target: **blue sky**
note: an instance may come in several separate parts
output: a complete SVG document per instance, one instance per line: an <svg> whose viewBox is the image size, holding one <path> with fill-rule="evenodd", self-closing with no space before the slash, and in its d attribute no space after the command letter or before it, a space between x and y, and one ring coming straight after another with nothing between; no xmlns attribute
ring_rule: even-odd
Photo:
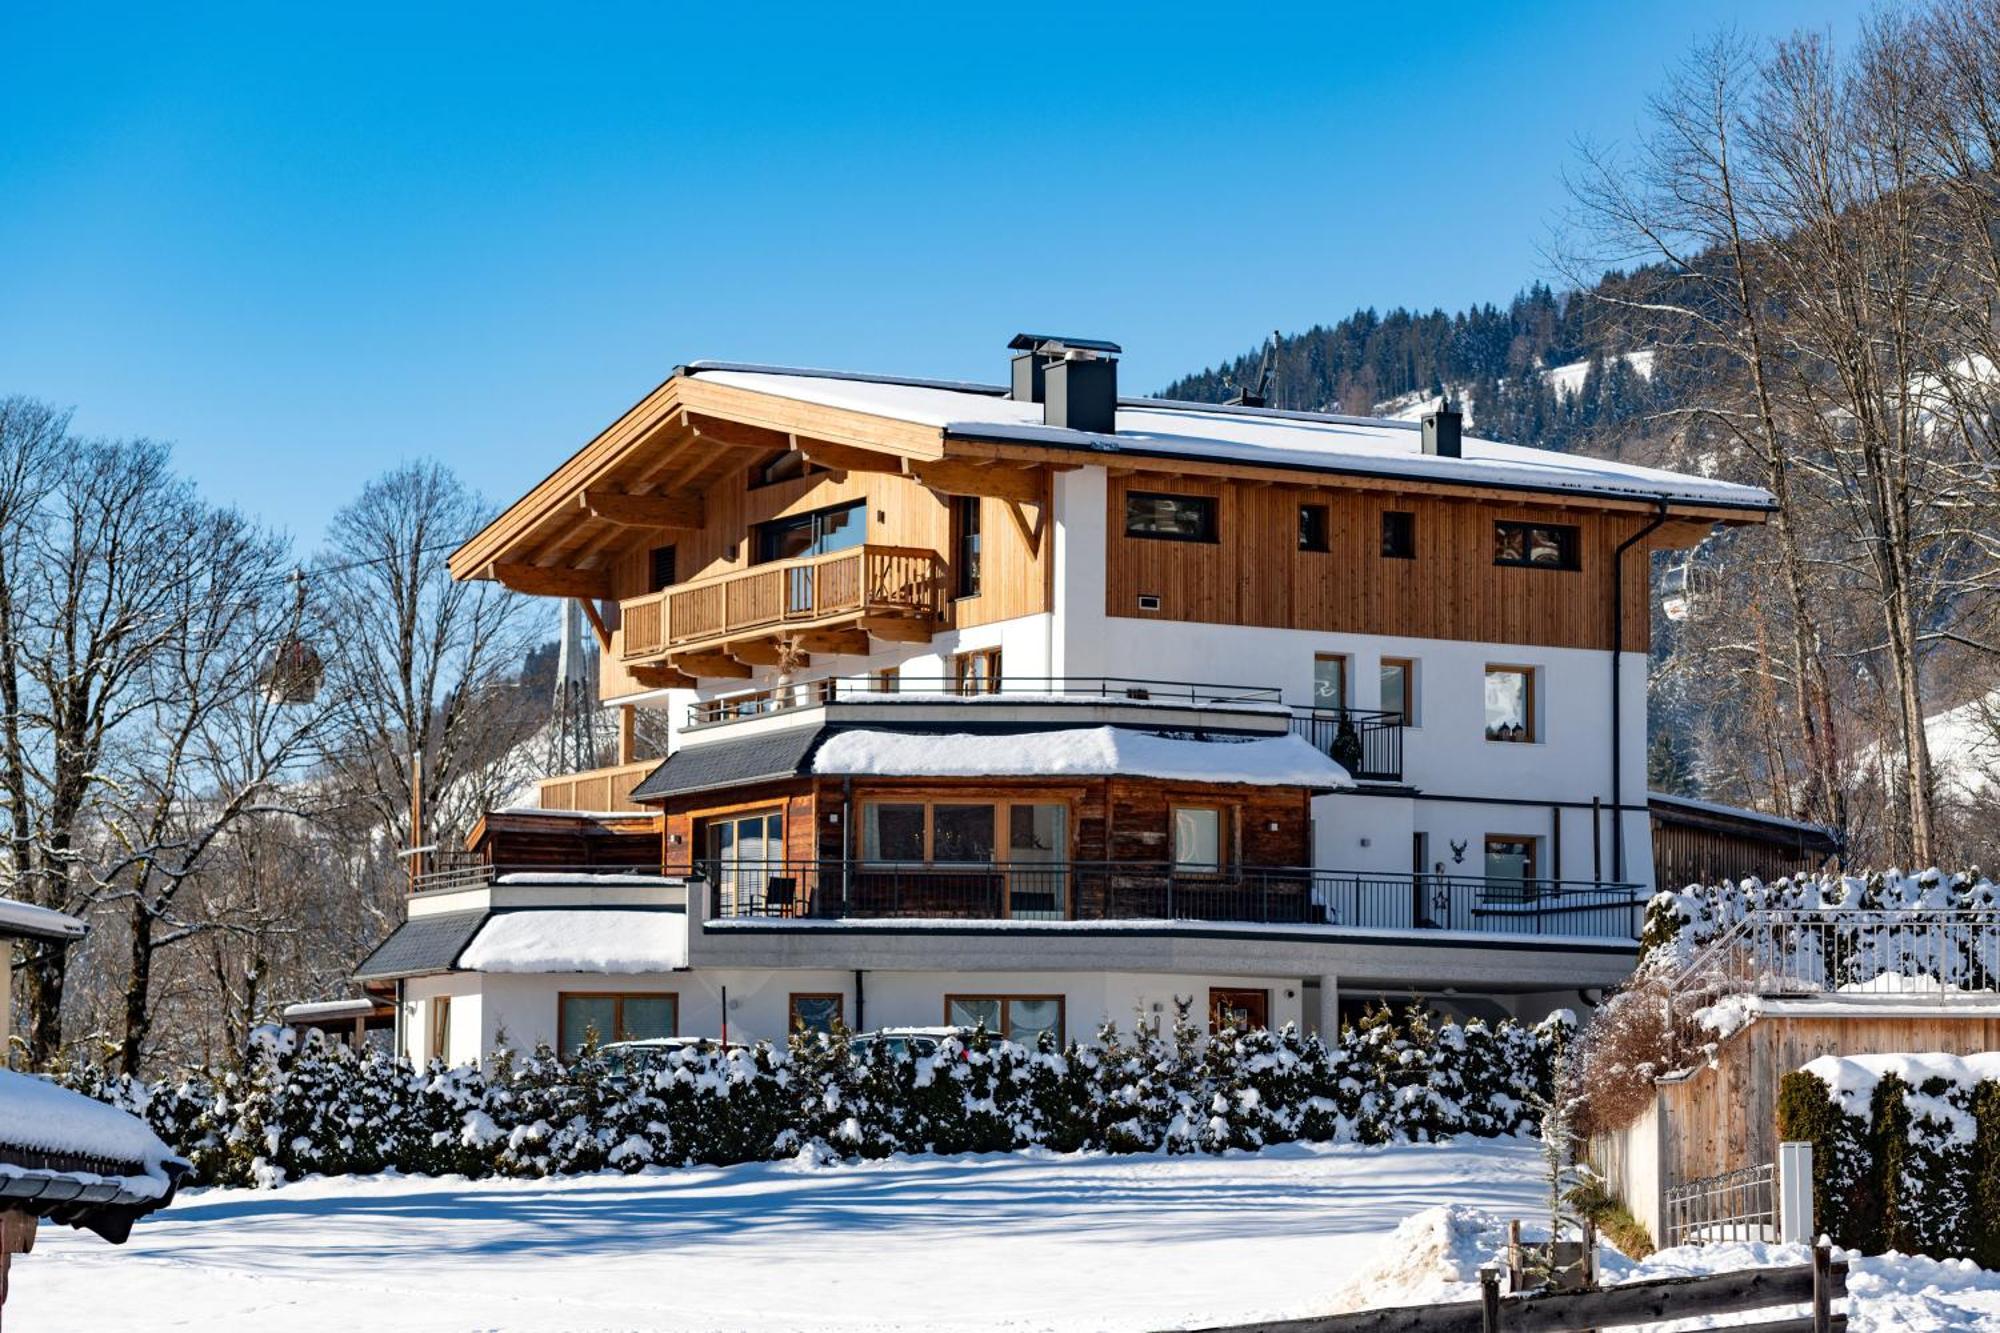
<svg viewBox="0 0 2000 1333"><path fill-rule="evenodd" d="M686 359L725 358L999 380L1008 335L1024 327L1111 337L1126 345L1125 386L1146 390L1251 346L1268 330L1334 320L1356 308L1503 301L1538 276L1577 136L1627 136L1668 63L1724 22L1760 39L1811 25L1851 39L1861 3L1685 1L1665 4L1056 7L494 6L448 8L11 6L0 19L9 68L0 95L0 387L74 407L81 430L167 438L204 489L316 544L327 517L370 476L413 456L442 457L500 500L518 494Z"/></svg>

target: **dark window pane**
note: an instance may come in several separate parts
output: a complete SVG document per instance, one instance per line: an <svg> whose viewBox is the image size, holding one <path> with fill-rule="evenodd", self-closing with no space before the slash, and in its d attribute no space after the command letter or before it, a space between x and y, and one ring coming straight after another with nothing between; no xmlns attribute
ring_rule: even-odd
<svg viewBox="0 0 2000 1333"><path fill-rule="evenodd" d="M1495 564L1567 570L1578 569L1578 530L1574 526L1502 522L1495 524Z"/></svg>
<svg viewBox="0 0 2000 1333"><path fill-rule="evenodd" d="M793 1030L817 1033L831 1033L836 1022L841 1018L842 998L834 995L800 995L791 998L791 1026Z"/></svg>
<svg viewBox="0 0 2000 1333"><path fill-rule="evenodd" d="M1385 511L1382 516L1382 532L1381 553L1385 558L1415 558L1415 513L1403 511Z"/></svg>
<svg viewBox="0 0 2000 1333"><path fill-rule="evenodd" d="M1003 1036L1001 1029L1001 1017L1002 1001L997 998L978 998L954 997L948 1003L948 1023L952 1026L971 1028L983 1025L988 1032L996 1036Z"/></svg>
<svg viewBox="0 0 2000 1333"><path fill-rule="evenodd" d="M1129 492L1126 498L1126 530L1128 535L1146 537L1210 542L1216 539L1215 504L1214 498L1153 493Z"/></svg>
<svg viewBox="0 0 2000 1333"><path fill-rule="evenodd" d="M1298 546L1301 551L1324 552L1329 549L1329 512L1326 506L1316 505L1304 505L1299 509Z"/></svg>
<svg viewBox="0 0 2000 1333"><path fill-rule="evenodd" d="M867 859L921 862L924 858L924 806L914 804L882 805L868 805L863 840L863 854Z"/></svg>
<svg viewBox="0 0 2000 1333"><path fill-rule="evenodd" d="M616 1040L616 999L608 996L563 996L559 1016L560 1040L565 1055L572 1055L581 1048L587 1036L595 1038L600 1044Z"/></svg>
<svg viewBox="0 0 2000 1333"><path fill-rule="evenodd" d="M676 580L676 547L670 545L652 549L649 557L650 590L659 591L672 585Z"/></svg>
<svg viewBox="0 0 2000 1333"><path fill-rule="evenodd" d="M953 556L955 564L955 595L961 597L975 596L980 592L981 522L981 502L978 496L962 496L953 498L952 509L953 531Z"/></svg>
<svg viewBox="0 0 2000 1333"><path fill-rule="evenodd" d="M674 996L626 996L622 1002L622 1016L623 1022L620 1040L636 1040L666 1038L677 1035L676 1014L676 1001Z"/></svg>
<svg viewBox="0 0 2000 1333"><path fill-rule="evenodd" d="M813 554L824 554L851 548L862 544L865 534L865 512L861 503L857 502L815 516L818 521Z"/></svg>
<svg viewBox="0 0 2000 1333"><path fill-rule="evenodd" d="M995 837L995 812L991 805L938 805L933 808L933 860L939 862L989 862L994 859Z"/></svg>

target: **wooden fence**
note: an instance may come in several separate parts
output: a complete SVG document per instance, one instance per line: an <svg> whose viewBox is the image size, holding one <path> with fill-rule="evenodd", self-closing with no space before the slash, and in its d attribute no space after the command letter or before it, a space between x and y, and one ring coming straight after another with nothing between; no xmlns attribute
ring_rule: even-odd
<svg viewBox="0 0 2000 1333"><path fill-rule="evenodd" d="M1832 1302L1846 1296L1846 1265L1833 1263L1829 1247L1816 1246L1812 1263L1793 1267L1752 1269L1706 1276L1670 1278L1631 1283L1586 1292L1530 1292L1502 1297L1497 1268L1481 1269L1482 1293L1480 1300L1427 1306L1377 1309L1340 1315L1213 1328L1198 1333L1570 1333L1804 1305L1810 1312L1730 1327L1730 1333L1844 1333L1848 1317L1832 1314Z"/></svg>

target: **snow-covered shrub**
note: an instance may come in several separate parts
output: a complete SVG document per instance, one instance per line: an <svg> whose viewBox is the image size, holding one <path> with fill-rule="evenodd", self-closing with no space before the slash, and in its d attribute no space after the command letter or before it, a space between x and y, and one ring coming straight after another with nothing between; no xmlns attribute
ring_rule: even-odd
<svg viewBox="0 0 2000 1333"><path fill-rule="evenodd" d="M1880 1251L1881 1202L1867 1115L1846 1111L1827 1082L1808 1069L1789 1073L1781 1080L1777 1104L1777 1130L1780 1141L1803 1141L1812 1144L1814 1217L1820 1220L1819 1229L1831 1235L1837 1244L1871 1253Z"/></svg>
<svg viewBox="0 0 2000 1333"><path fill-rule="evenodd" d="M895 1056L878 1044L864 1062L852 1057L845 1033L725 1050L707 1044L671 1052L655 1069L613 1069L590 1047L566 1060L544 1046L526 1054L499 1049L482 1068L412 1064L322 1040L275 1034L249 1051L241 1068L152 1086L81 1067L59 1071L67 1085L143 1114L207 1184L272 1185L314 1174L371 1173L543 1176L700 1163L714 1165L800 1156L823 1161L923 1152L997 1152L1033 1147L1130 1153L1222 1152L1297 1140L1385 1142L1531 1130L1533 1105L1546 1094L1552 1055L1567 1024L1435 1024L1419 1014L1382 1014L1330 1044L1292 1029L1206 1035L1184 1005L1166 1033L1145 1022L1127 1034L1107 1024L1094 1044L1019 1046L977 1031L967 1041L946 1040L934 1057Z"/></svg>

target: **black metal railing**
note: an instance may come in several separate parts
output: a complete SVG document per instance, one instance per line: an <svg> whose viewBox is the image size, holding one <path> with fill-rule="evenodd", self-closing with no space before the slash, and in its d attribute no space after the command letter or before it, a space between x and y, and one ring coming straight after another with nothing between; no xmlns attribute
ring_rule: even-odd
<svg viewBox="0 0 2000 1333"><path fill-rule="evenodd" d="M1294 707L1291 729L1347 769L1356 780L1400 783L1402 779L1404 718L1401 713L1353 709Z"/></svg>
<svg viewBox="0 0 2000 1333"><path fill-rule="evenodd" d="M509 860L496 863L477 853L461 851L440 851L428 854L413 880L410 891L418 894L482 887L512 876L537 877L563 877L588 876L599 879L617 876L658 877L662 875L657 859L627 864L602 862L582 863L549 863Z"/></svg>
<svg viewBox="0 0 2000 1333"><path fill-rule="evenodd" d="M690 703L689 725L703 725L846 700L910 696L960 698L999 696L1022 702L1038 699L1180 704L1194 706L1258 705L1273 709L1282 707L1282 692L1275 688L1117 677L1002 677L995 679L871 675L852 677L830 677L773 686Z"/></svg>
<svg viewBox="0 0 2000 1333"><path fill-rule="evenodd" d="M914 864L888 862L708 861L691 868L711 886L710 914L719 918L1031 920L1118 921L1157 920L1311 925L1393 930L1445 930L1484 934L1635 939L1645 898L1635 884L1244 866L1213 870L1160 863L1027 861Z"/></svg>

